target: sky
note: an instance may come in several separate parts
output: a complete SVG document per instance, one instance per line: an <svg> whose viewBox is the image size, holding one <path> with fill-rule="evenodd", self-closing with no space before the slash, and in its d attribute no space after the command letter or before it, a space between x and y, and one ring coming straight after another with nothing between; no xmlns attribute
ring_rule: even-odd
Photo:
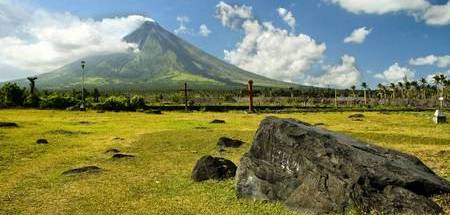
<svg viewBox="0 0 450 215"><path fill-rule="evenodd" d="M16 0L0 0L0 81L6 81L51 71L85 56L126 51L136 46L120 40L146 21L156 21L166 29L211 54L243 69L278 80L313 86L346 88L366 82L373 88L379 83L395 83L405 79L416 80L423 77L429 79L434 74L450 74L450 2L446 0L244 0L221 1L209 0Z"/></svg>

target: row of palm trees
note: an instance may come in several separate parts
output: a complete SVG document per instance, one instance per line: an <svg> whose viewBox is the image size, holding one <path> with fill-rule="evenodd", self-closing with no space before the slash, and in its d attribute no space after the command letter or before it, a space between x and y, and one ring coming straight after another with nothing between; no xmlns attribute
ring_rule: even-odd
<svg viewBox="0 0 450 215"><path fill-rule="evenodd" d="M378 83L376 90L370 90L366 82L361 83L361 87L363 91L364 100L364 104L368 104L368 98L393 101L398 100L407 100L409 105L409 100L426 100L430 99L435 100L440 97L449 98L450 96L450 79L446 76L442 74L434 75L431 82L427 81L424 77L417 81L409 81L406 79L402 82L386 84ZM358 90L357 91L356 86L351 86L349 90L352 92L352 96L356 99Z"/></svg>

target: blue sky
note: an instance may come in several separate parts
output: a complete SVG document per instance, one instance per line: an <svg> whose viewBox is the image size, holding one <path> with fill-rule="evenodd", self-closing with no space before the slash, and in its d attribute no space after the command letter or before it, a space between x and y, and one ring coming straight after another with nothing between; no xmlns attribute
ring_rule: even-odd
<svg viewBox="0 0 450 215"><path fill-rule="evenodd" d="M327 48L308 60L308 65L297 67L285 75L276 75L284 72L286 65L273 67L275 71L266 71L263 75L283 80L320 86L334 85L338 87L347 87L352 84L359 85L363 80L374 86L379 82L385 83L399 81L398 73L405 74L411 79L423 77L436 73L450 73L450 54L450 25L446 18L450 12L450 3L446 0L428 1L429 6L418 6L414 9L404 5L395 5L391 8L382 9L376 5L359 8L354 8L351 0L274 0L262 1L252 0L235 1L222 1L227 5L237 8L244 6L251 7L252 19L260 23L271 22L276 29L288 31L292 38L300 34L307 35L318 47L321 43ZM167 30L174 32L181 25L177 17L186 17L190 20L184 24L187 30L177 35L221 59L225 59L224 50L235 51L247 34L243 27L232 29L222 23L218 16L217 7L220 1L210 0L153 0L149 1L133 0L37 0L35 1L22 1L14 6L33 10L37 8L49 14L59 14L68 13L83 20L89 19L100 20L107 18L140 15L154 19ZM26 67L15 66L14 64L0 61L0 68L8 68L9 73L0 72L0 80L6 80L30 73L36 72ZM245 53L235 53L234 58L226 60L248 70L258 70L258 64L251 62L242 63ZM344 39L349 36L354 30L363 27L370 31L362 41L345 43ZM295 31L284 21L277 11L280 7L290 11L295 19ZM208 36L203 36L198 33L200 25L206 25L211 32ZM431 18L423 16L434 7L442 6ZM21 32L8 34L0 31L0 37L20 37ZM259 61L258 56L251 56L250 60ZM332 80L341 80L337 85ZM431 19L439 17L437 23ZM409 0L418 2L427 0ZM0 3L0 7L9 7ZM389 3L389 0L381 0ZM43 68L39 73L44 72Z"/></svg>

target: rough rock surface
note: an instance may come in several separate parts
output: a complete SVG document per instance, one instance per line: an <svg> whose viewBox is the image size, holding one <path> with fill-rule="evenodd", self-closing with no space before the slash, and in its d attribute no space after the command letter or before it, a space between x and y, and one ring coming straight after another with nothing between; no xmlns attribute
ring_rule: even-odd
<svg viewBox="0 0 450 215"><path fill-rule="evenodd" d="M236 175L237 184L236 190L238 197L262 200L282 201L290 208L301 212L322 213L340 213L345 212L353 208L363 213L374 211L390 214L394 213L434 214L442 212L441 208L429 198L433 195L450 192L450 183L444 179L436 175L417 158L407 154L392 150L385 149L356 140L352 138L290 119L281 119L269 117L262 121L256 134L250 151L242 157Z"/></svg>
<svg viewBox="0 0 450 215"><path fill-rule="evenodd" d="M217 144L218 146L229 147L237 148L239 147L244 143L243 141L229 138L225 137L220 137Z"/></svg>
<svg viewBox="0 0 450 215"><path fill-rule="evenodd" d="M235 176L237 167L232 161L222 158L206 155L199 159L196 164L192 172L192 179L198 182L211 179L220 180L231 178Z"/></svg>

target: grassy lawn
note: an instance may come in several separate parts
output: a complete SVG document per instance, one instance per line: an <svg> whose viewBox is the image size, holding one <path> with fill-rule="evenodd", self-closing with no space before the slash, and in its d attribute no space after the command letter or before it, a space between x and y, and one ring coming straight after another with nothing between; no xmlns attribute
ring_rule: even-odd
<svg viewBox="0 0 450 215"><path fill-rule="evenodd" d="M0 128L0 214L291 214L280 204L255 202L235 199L234 180L222 182L210 181L202 183L194 183L190 178L191 171L196 161L202 156L208 154L228 158L237 163L242 154L247 151L259 123L266 115L250 115L238 112L234 113L186 113L168 112L161 115L150 115L142 113L111 113L50 111L30 110L0 110L0 121L12 121L19 124L19 128ZM334 131L343 132L360 139L386 147L416 155L441 176L450 179L450 124L437 126L431 123L432 112L421 113L364 113L366 117L363 122L354 122L346 117L353 113L312 113L278 114L279 117L294 118L311 123L325 123L324 127ZM231 149L223 153L218 152L216 146L217 139L222 136L238 138L247 142L241 149ZM95 165L105 169L101 173L72 176L61 176L63 171L88 165ZM130 159L114 160L105 151L111 148L116 148L122 151L137 156ZM48 139L49 145L39 145L34 142L42 137ZM224 119L226 124L208 124L212 119ZM449 199L444 197L444 206L448 212L450 208Z"/></svg>

